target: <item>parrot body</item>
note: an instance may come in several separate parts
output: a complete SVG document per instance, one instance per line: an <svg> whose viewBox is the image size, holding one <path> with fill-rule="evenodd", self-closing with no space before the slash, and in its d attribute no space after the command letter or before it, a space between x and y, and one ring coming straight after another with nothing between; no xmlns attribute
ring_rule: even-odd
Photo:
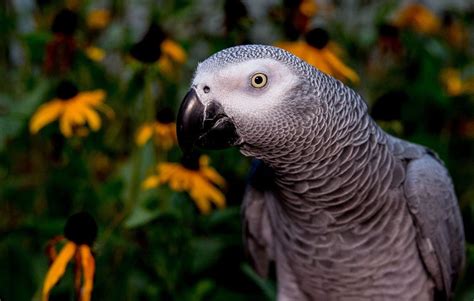
<svg viewBox="0 0 474 301"><path fill-rule="evenodd" d="M437 156L427 148L392 137L379 128L367 113L367 105L357 93L283 50L271 46L249 45L223 50L199 65L194 78L192 91L185 98L178 117L178 139L184 150L194 145L213 148L237 146L243 154L257 159L242 206L245 244L256 271L264 277L271 261L275 262L278 285L278 300L445 300L451 298L456 280L464 263L464 235L461 216L449 174Z"/></svg>

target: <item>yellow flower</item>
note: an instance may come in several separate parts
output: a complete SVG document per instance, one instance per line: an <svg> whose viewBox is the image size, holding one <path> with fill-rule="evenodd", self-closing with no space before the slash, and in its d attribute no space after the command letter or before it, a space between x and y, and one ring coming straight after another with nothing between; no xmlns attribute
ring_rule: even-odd
<svg viewBox="0 0 474 301"><path fill-rule="evenodd" d="M275 46L285 49L325 73L344 81L349 80L355 83L359 83L359 78L356 72L342 62L340 58L338 57L342 51L338 45L330 41L326 31L317 27L306 34L306 41L301 40L289 42L279 42Z"/></svg>
<svg viewBox="0 0 474 301"><path fill-rule="evenodd" d="M213 168L209 166L209 158L206 156L201 156L193 154L188 157L183 157L182 164L167 162L158 164L156 168L156 174L150 176L144 181L142 185L144 189L148 189L166 184L172 189L179 192L184 191L188 192L191 197L202 214L206 214L210 213L212 204L219 208L225 207L225 198L222 192L216 188L213 184L223 187L225 185L225 181Z"/></svg>
<svg viewBox="0 0 474 301"><path fill-rule="evenodd" d="M184 64L187 58L186 52L184 50L180 45L172 40L167 38L161 44L161 55L158 61L158 66L161 71L165 74L169 75L173 73L175 69L176 65L180 65Z"/></svg>
<svg viewBox="0 0 474 301"><path fill-rule="evenodd" d="M186 52L178 43L167 37L167 34L163 31L159 25L155 23L151 23L148 30L142 39L133 45L130 50L130 53L132 57L141 62L146 64L155 63L161 72L167 76L174 74L177 66L183 64L187 58Z"/></svg>
<svg viewBox="0 0 474 301"><path fill-rule="evenodd" d="M408 27L412 29L421 33L433 33L437 31L440 27L440 21L438 17L426 7L421 4L417 3L413 3L406 6L400 10L395 18L394 23L396 26L403 27Z"/></svg>
<svg viewBox="0 0 474 301"><path fill-rule="evenodd" d="M57 255L53 245L64 239L64 237L54 238L48 245L48 252L51 256L52 262L44 280L41 296L42 301L47 301L50 293L52 289L65 272L68 263L74 256L76 266L75 273L76 279L79 279L76 283L76 291L79 292L78 300L83 301L90 301L93 287L93 280L95 272L95 261L91 251L91 246L97 235L97 225L94 219L87 212L82 212L72 215L67 221L64 230L66 243ZM83 280L82 289L80 286L80 278L81 269L82 268Z"/></svg>
<svg viewBox="0 0 474 301"><path fill-rule="evenodd" d="M299 11L303 14L308 17L311 17L315 15L318 9L318 7L316 3L316 0L302 0L299 6Z"/></svg>
<svg viewBox="0 0 474 301"><path fill-rule="evenodd" d="M137 132L136 137L136 141L137 145L141 146L145 144L149 140L154 137L157 145L161 147L165 150L169 150L174 145L175 145L177 140L176 135L176 125L174 122L166 124L156 121L154 122L146 123L141 126Z"/></svg>
<svg viewBox="0 0 474 301"><path fill-rule="evenodd" d="M459 71L453 68L447 68L441 71L441 80L449 96L456 96L464 94L474 93L474 77L467 79L468 80L463 80Z"/></svg>
<svg viewBox="0 0 474 301"><path fill-rule="evenodd" d="M91 29L95 30L99 30L104 28L109 24L111 17L110 11L109 11L105 9L95 9L97 10L92 10L87 16L86 22L88 27Z"/></svg>
<svg viewBox="0 0 474 301"><path fill-rule="evenodd" d="M103 103L106 95L103 90L99 90L78 92L76 87L72 83L64 81L59 85L56 98L40 106L31 118L29 126L32 134L36 133L43 127L57 119L59 120L60 130L65 137L70 137L75 133L81 132L86 122L93 131L97 131L101 126L101 119L99 115L95 110L101 110L109 117L113 117L113 111Z"/></svg>
<svg viewBox="0 0 474 301"><path fill-rule="evenodd" d="M445 12L443 16L442 27L442 33L444 37L452 46L457 48L461 48L465 47L468 43L468 39L469 35L466 29L459 20L455 19L455 18L450 12Z"/></svg>
<svg viewBox="0 0 474 301"><path fill-rule="evenodd" d="M141 146L151 139L154 138L155 143L160 147L165 150L169 150L177 143L176 128L176 124L174 121L174 112L170 108L166 107L157 112L156 117L156 121L146 123L141 126L137 132L136 137L136 141L137 145Z"/></svg>
<svg viewBox="0 0 474 301"><path fill-rule="evenodd" d="M105 56L105 51L101 48L99 48L94 46L90 46L85 49L85 53L88 58L96 62L99 62L103 60Z"/></svg>

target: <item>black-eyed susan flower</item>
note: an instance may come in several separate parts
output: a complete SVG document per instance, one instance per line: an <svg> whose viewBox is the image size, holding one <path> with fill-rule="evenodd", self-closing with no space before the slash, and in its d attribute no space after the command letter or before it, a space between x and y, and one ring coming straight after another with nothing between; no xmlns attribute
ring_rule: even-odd
<svg viewBox="0 0 474 301"><path fill-rule="evenodd" d="M443 12L442 25L442 29L441 31L443 36L449 44L456 48L463 48L467 46L468 42L468 38L469 36L468 32L459 19L456 18L453 13L448 11Z"/></svg>
<svg viewBox="0 0 474 301"><path fill-rule="evenodd" d="M356 72L343 63L339 57L341 50L339 46L333 42L330 42L329 35L326 30L319 28L315 28L306 33L305 40L301 40L288 42L280 42L275 45L290 52L314 66L323 72L344 81L349 80L355 83L359 83L359 78Z"/></svg>
<svg viewBox="0 0 474 301"><path fill-rule="evenodd" d="M161 55L161 43L165 40L166 36L163 30L156 23L152 23L148 29L142 40L131 46L130 53L132 57L143 63L152 63L157 62Z"/></svg>
<svg viewBox="0 0 474 301"><path fill-rule="evenodd" d="M169 150L172 146L176 144L177 140L176 133L176 124L174 120L174 115L173 111L169 108L165 108L158 111L156 115L156 121L146 123L141 126L137 132L136 137L136 143L141 146L151 139L161 148L165 150Z"/></svg>
<svg viewBox="0 0 474 301"><path fill-rule="evenodd" d="M417 3L411 3L402 8L396 15L394 21L394 25L405 28L410 28L416 31L421 33L428 34L434 33L438 31L441 23L438 17L430 10L425 6L421 4Z"/></svg>
<svg viewBox="0 0 474 301"><path fill-rule="evenodd" d="M172 75L176 67L181 65L185 63L187 58L187 55L183 48L176 42L168 38L166 38L161 44L161 52L162 54L158 62L158 66L161 72L166 75Z"/></svg>
<svg viewBox="0 0 474 301"><path fill-rule="evenodd" d="M75 283L78 294L77 299L81 301L90 301L93 287L93 281L95 270L95 260L91 251L91 247L96 238L98 229L97 224L90 214L86 212L81 212L75 214L68 218L64 230L64 237L61 236L53 238L48 245L47 250L51 260L51 264L44 280L41 296L42 301L47 301L51 290L64 274L68 264L74 257L76 267L75 272L75 279L79 279ZM54 245L61 241L66 241L59 253L57 253ZM81 272L83 280L81 285Z"/></svg>
<svg viewBox="0 0 474 301"><path fill-rule="evenodd" d="M474 77L469 78L467 79L463 79L459 70L452 68L446 68L442 70L440 77L448 95L453 96L457 96L463 94L469 94L474 93Z"/></svg>
<svg viewBox="0 0 474 301"><path fill-rule="evenodd" d="M172 74L176 66L184 63L187 57L186 53L180 45L168 37L162 29L156 23L152 23L147 32L142 39L131 47L130 52L131 56L137 60L143 63L149 64L158 62L158 68L165 74Z"/></svg>
<svg viewBox="0 0 474 301"><path fill-rule="evenodd" d="M111 18L111 14L109 10L105 9L94 9L89 12L86 19L86 23L89 29L94 30L100 30L105 28L109 23Z"/></svg>
<svg viewBox="0 0 474 301"><path fill-rule="evenodd" d="M213 168L209 166L209 158L206 156L201 156L195 152L191 154L184 155L181 164L168 162L159 163L156 168L156 174L149 176L142 184L144 189L148 189L160 186L167 183L171 189L179 192L184 191L188 192L191 197L202 214L208 214L211 210L213 204L218 208L225 208L225 198L223 194L215 185L222 187L225 186L225 180Z"/></svg>
<svg viewBox="0 0 474 301"><path fill-rule="evenodd" d="M60 131L66 137L70 137L74 134L86 133L84 125L87 123L92 131L97 131L101 126L101 119L96 110L101 110L110 117L114 115L112 109L103 103L106 95L105 91L101 90L86 91L80 92L72 82L64 81L59 84L56 94L56 98L40 106L31 118L29 126L32 134L36 133L42 128L55 120L59 120Z"/></svg>
<svg viewBox="0 0 474 301"><path fill-rule="evenodd" d="M67 9L61 9L55 16L50 30L53 32L53 39L47 43L46 47L44 63L44 68L45 72L50 73L55 72L64 73L69 70L72 64L76 48L76 42L74 38L74 34L77 28L78 20L78 16L74 11Z"/></svg>
<svg viewBox="0 0 474 301"><path fill-rule="evenodd" d="M296 40L303 34L307 31L310 23L310 19L315 15L319 7L316 5L316 1L310 0L283 0L283 29L285 33L286 38L292 41Z"/></svg>

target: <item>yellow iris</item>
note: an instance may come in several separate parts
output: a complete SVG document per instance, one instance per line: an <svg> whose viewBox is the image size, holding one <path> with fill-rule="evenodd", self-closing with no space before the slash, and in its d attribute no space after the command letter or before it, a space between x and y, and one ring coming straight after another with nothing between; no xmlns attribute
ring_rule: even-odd
<svg viewBox="0 0 474 301"><path fill-rule="evenodd" d="M187 57L186 53L182 47L177 43L172 40L167 38L161 44L161 55L158 61L158 66L161 71L165 74L169 75L173 73L175 69L176 65L181 65L185 63Z"/></svg>
<svg viewBox="0 0 474 301"><path fill-rule="evenodd" d="M216 188L213 184L223 187L225 185L225 181L213 168L209 166L209 159L206 155L199 158L199 164L198 169L193 169L187 168L181 164L167 162L158 164L156 168L156 174L148 177L142 184L144 189L150 189L165 184L169 185L171 189L179 192L184 191L188 192L191 197L202 214L208 214L211 210L211 204L215 204L219 208L225 207L225 198L222 192Z"/></svg>
<svg viewBox="0 0 474 301"><path fill-rule="evenodd" d="M157 145L163 149L168 150L175 145L177 141L176 134L176 125L174 122L168 123L162 123L158 121L146 123L139 128L136 135L136 143L140 146L144 145L148 141L153 138Z"/></svg>
<svg viewBox="0 0 474 301"><path fill-rule="evenodd" d="M300 41L288 42L279 42L275 46L285 49L323 72L344 81L349 80L355 83L359 83L359 77L356 72L342 62L337 53L341 51L337 44L330 42L325 46L323 48L319 49L310 45L306 41L298 40Z"/></svg>
<svg viewBox="0 0 474 301"><path fill-rule="evenodd" d="M437 31L440 27L441 22L437 16L426 7L422 5L417 3L413 3L408 5L401 9L394 20L394 24L400 27L408 27L412 29L421 33L433 33Z"/></svg>
<svg viewBox="0 0 474 301"><path fill-rule="evenodd" d="M61 133L66 137L71 137L78 128L82 128L87 123L94 132L101 128L101 119L96 110L101 110L109 117L113 117L113 113L112 109L103 103L105 98L106 94L103 90L95 90L81 92L71 98L65 99L56 98L40 106L31 118L29 126L30 132L34 134L48 124L58 119Z"/></svg>
<svg viewBox="0 0 474 301"><path fill-rule="evenodd" d="M449 96L456 96L464 94L474 93L474 77L466 80L463 80L459 71L453 68L445 68L441 73L441 80Z"/></svg>

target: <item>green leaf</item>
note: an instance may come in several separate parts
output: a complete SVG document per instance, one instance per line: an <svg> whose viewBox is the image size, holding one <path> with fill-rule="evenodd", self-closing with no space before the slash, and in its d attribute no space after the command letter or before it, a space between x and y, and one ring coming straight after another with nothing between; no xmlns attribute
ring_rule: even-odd
<svg viewBox="0 0 474 301"><path fill-rule="evenodd" d="M29 119L35 110L40 104L43 101L46 94L50 88L50 82L45 80L41 80L34 89L22 97L22 99L15 99L8 95L0 95L0 152L4 149L7 139L17 136L25 124ZM3 115L1 111L5 111L7 115Z"/></svg>
<svg viewBox="0 0 474 301"><path fill-rule="evenodd" d="M274 284L268 280L266 280L262 278L257 274L255 272L248 264L243 264L241 267L242 271L259 287L267 298L267 299L272 301L276 299L276 289Z"/></svg>
<svg viewBox="0 0 474 301"><path fill-rule="evenodd" d="M194 273L198 273L210 267L216 263L222 250L224 245L222 241L216 238L205 237L203 238L195 238L192 242L192 248L194 256L191 268Z"/></svg>
<svg viewBox="0 0 474 301"><path fill-rule="evenodd" d="M125 228L135 228L143 225L148 223L156 218L161 214L161 210L157 209L158 210L151 210L144 208L140 206L136 206L135 208L125 221L124 224Z"/></svg>

